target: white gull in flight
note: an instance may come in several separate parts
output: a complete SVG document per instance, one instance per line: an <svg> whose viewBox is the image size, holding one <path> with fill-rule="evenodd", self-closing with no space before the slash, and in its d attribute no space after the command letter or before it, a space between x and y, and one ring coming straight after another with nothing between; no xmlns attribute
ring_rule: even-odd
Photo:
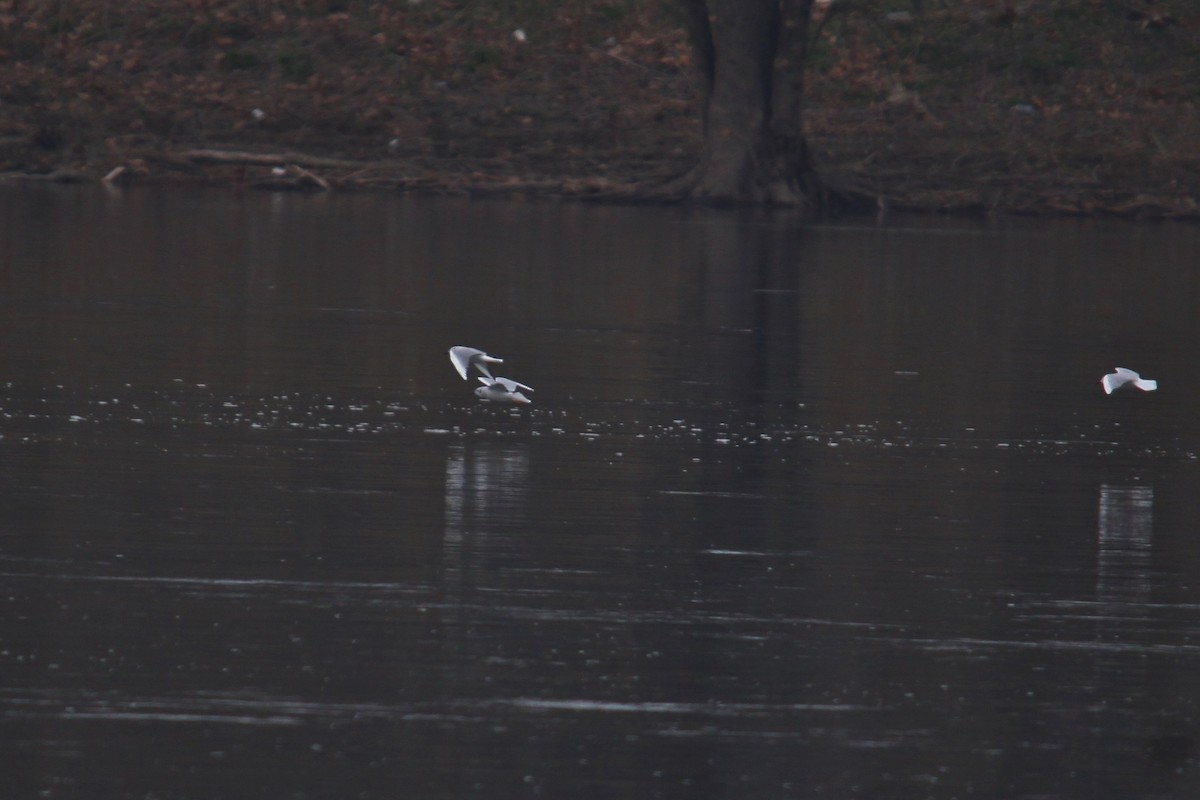
<svg viewBox="0 0 1200 800"><path fill-rule="evenodd" d="M532 392L532 388L528 386L504 377L480 377L479 381L485 385L475 389L476 396L491 402L521 404L528 404L533 402L521 392L522 390Z"/></svg>
<svg viewBox="0 0 1200 800"><path fill-rule="evenodd" d="M1110 394L1114 391L1129 384L1143 391L1155 391L1157 387L1157 380L1144 379L1135 371L1121 367L1116 367L1115 372L1104 375L1101 381L1105 393Z"/></svg>
<svg viewBox="0 0 1200 800"><path fill-rule="evenodd" d="M479 349L463 346L454 346L449 349L449 358L463 380L467 380L469 368L473 366L489 378L493 377L487 365L503 363L502 359L493 357Z"/></svg>

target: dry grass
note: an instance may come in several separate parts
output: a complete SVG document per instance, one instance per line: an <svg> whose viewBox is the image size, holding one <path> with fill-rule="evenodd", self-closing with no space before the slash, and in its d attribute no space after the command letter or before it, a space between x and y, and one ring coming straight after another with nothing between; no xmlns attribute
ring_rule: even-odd
<svg viewBox="0 0 1200 800"><path fill-rule="evenodd" d="M671 58L686 49L680 32L662 22L657 5L623 0L592 2L336 2L295 3L171 0L119 4L103 0L64 0L34 4L0 2L0 128L2 168L48 169L69 161L102 170L127 150L184 143L308 149L354 158L422 158L436 169L457 161L460 169L500 169L524 173L548 156L555 172L565 167L557 151L563 140L579 170L596 169L666 118L690 115L688 104L674 100L691 80ZM669 124L662 127L666 147L678 149Z"/></svg>
<svg viewBox="0 0 1200 800"><path fill-rule="evenodd" d="M888 17L888 11L908 4L873 2L858 5L859 11L830 21L812 60L809 125L815 144L831 162L851 167L902 203L919 207L989 208L1193 216L1200 212L1200 152L1190 144L1200 135L1200 13L1192 3L1094 0L1036 0L1032 2L925 2L910 16Z"/></svg>

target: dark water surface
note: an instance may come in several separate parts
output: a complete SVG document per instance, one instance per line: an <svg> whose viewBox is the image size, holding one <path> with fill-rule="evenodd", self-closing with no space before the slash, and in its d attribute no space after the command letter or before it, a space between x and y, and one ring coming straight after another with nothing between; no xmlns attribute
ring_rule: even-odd
<svg viewBox="0 0 1200 800"><path fill-rule="evenodd" d="M788 216L362 196L313 197L198 191L125 191L0 186L0 756L4 798L1190 798L1200 796L1200 370L1200 231L1172 226L922 220L913 225L798 227ZM534 386L534 406L512 409L478 403L445 356L450 344L478 345L507 359L498 373ZM1160 392L1103 396L1097 379L1118 364L1160 380Z"/></svg>

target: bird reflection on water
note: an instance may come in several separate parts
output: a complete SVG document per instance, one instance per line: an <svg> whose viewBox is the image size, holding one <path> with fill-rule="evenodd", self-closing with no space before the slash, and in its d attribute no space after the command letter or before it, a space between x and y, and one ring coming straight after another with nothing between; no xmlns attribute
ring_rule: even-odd
<svg viewBox="0 0 1200 800"><path fill-rule="evenodd" d="M1101 601L1130 601L1143 602L1149 599L1151 587L1151 574L1154 492L1153 486L1114 486L1103 484L1099 488L1098 511L1098 540L1097 599Z"/></svg>
<svg viewBox="0 0 1200 800"><path fill-rule="evenodd" d="M525 518L528 500L529 454L526 445L469 441L450 447L446 460L444 553L447 587L468 583L470 573L484 568L487 560L488 540L500 525Z"/></svg>

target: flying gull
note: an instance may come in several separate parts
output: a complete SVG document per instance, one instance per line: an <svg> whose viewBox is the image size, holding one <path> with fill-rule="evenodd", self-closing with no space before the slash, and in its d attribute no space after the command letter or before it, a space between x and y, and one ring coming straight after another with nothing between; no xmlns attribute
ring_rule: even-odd
<svg viewBox="0 0 1200 800"><path fill-rule="evenodd" d="M1115 372L1104 375L1101 381L1105 393L1109 394L1125 385L1129 384L1143 391L1155 391L1157 387L1157 380L1144 379L1135 371L1121 367L1116 367Z"/></svg>
<svg viewBox="0 0 1200 800"><path fill-rule="evenodd" d="M503 363L502 359L493 357L479 349L463 346L454 346L449 349L449 358L463 380L467 380L469 368L473 366L489 378L493 377L487 365Z"/></svg>
<svg viewBox="0 0 1200 800"><path fill-rule="evenodd" d="M531 387L509 379L501 377L492 378L488 377L480 377L479 381L485 385L475 389L476 396L491 402L521 404L528 404L532 401L523 394L521 390L533 392Z"/></svg>

